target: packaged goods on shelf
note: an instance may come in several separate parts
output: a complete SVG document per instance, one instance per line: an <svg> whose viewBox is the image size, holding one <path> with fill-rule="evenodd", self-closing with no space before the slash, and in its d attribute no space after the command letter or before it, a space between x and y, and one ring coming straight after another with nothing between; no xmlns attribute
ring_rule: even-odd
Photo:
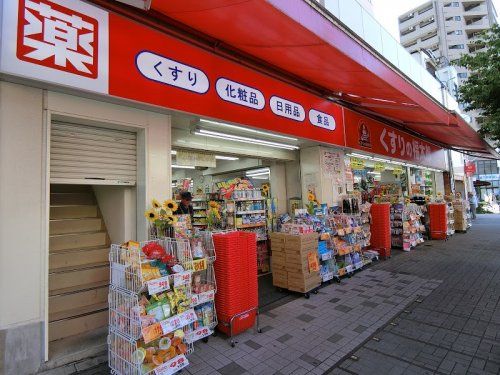
<svg viewBox="0 0 500 375"><path fill-rule="evenodd" d="M391 230L392 246L401 248L406 251L409 251L419 244L424 242L423 235L425 231L425 227L422 223L421 219L424 215L425 207L412 203L396 203L391 206Z"/></svg>

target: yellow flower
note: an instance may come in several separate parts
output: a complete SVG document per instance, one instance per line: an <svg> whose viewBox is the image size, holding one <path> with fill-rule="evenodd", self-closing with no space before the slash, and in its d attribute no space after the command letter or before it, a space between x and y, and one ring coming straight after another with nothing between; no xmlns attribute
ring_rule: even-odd
<svg viewBox="0 0 500 375"><path fill-rule="evenodd" d="M410 199L408 198L406 198L405 201L406 204L409 204L410 203Z"/></svg>
<svg viewBox="0 0 500 375"><path fill-rule="evenodd" d="M152 201L152 207L155 209L157 209L161 207L161 206L158 200L154 199Z"/></svg>
<svg viewBox="0 0 500 375"><path fill-rule="evenodd" d="M209 204L210 207L213 208L218 208L219 204L218 203L214 201L210 201Z"/></svg>
<svg viewBox="0 0 500 375"><path fill-rule="evenodd" d="M167 224L173 224L177 223L178 219L177 216L171 214L167 214L165 218L166 218Z"/></svg>
<svg viewBox="0 0 500 375"><path fill-rule="evenodd" d="M167 200L163 202L163 206L166 210L170 210L170 211L174 212L178 209L178 205L177 204L174 200L170 199Z"/></svg>
<svg viewBox="0 0 500 375"><path fill-rule="evenodd" d="M316 200L315 194L314 194L311 192L309 192L308 195L308 201L313 202Z"/></svg>
<svg viewBox="0 0 500 375"><path fill-rule="evenodd" d="M262 188L262 193L267 196L267 195L269 192L270 188L269 184L263 184L261 188Z"/></svg>
<svg viewBox="0 0 500 375"><path fill-rule="evenodd" d="M150 210L145 211L145 217L151 222L153 222L157 220L158 219L158 215L156 211L154 209L150 209Z"/></svg>

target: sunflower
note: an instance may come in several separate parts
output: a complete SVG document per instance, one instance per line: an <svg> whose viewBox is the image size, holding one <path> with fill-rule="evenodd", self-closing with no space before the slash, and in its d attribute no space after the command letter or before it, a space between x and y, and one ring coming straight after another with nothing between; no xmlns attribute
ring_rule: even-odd
<svg viewBox="0 0 500 375"><path fill-rule="evenodd" d="M145 211L145 216L150 222L154 222L158 219L158 215L156 211L154 209L150 209L150 210Z"/></svg>
<svg viewBox="0 0 500 375"><path fill-rule="evenodd" d="M406 204L409 204L410 203L410 199L408 198L406 198L405 201Z"/></svg>
<svg viewBox="0 0 500 375"><path fill-rule="evenodd" d="M262 193L267 196L267 195L269 192L270 188L269 184L263 184L261 188L262 188Z"/></svg>
<svg viewBox="0 0 500 375"><path fill-rule="evenodd" d="M218 203L214 201L210 201L209 204L210 207L213 208L218 208L219 204Z"/></svg>
<svg viewBox="0 0 500 375"><path fill-rule="evenodd" d="M154 199L152 201L152 207L155 209L157 209L161 207L161 206L158 200Z"/></svg>
<svg viewBox="0 0 500 375"><path fill-rule="evenodd" d="M316 200L315 194L311 192L309 192L308 195L308 201L313 202Z"/></svg>
<svg viewBox="0 0 500 375"><path fill-rule="evenodd" d="M174 212L178 209L178 205L177 204L174 200L170 199L167 200L163 202L163 206L166 210L170 210L170 211Z"/></svg>
<svg viewBox="0 0 500 375"><path fill-rule="evenodd" d="M170 214L169 214L165 216L167 224L169 224L169 225L177 223L178 219L177 216Z"/></svg>

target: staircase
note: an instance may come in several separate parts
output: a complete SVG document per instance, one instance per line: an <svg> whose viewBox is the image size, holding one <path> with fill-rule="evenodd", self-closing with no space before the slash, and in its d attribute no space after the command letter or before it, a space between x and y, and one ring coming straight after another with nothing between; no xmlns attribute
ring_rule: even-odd
<svg viewBox="0 0 500 375"><path fill-rule="evenodd" d="M95 332L108 324L108 304L107 300L109 279L109 265L108 261L109 245L109 237L91 186L79 185L51 185L50 202L49 278L49 340L52 346L62 346L56 341L74 338L77 335L95 335Z"/></svg>

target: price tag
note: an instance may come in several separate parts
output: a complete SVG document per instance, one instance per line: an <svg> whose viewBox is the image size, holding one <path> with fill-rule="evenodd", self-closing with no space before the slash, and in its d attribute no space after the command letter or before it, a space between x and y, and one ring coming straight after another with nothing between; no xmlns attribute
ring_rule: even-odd
<svg viewBox="0 0 500 375"><path fill-rule="evenodd" d="M326 253L323 253L321 259L324 261L331 259L332 259L333 255L333 252L330 251Z"/></svg>
<svg viewBox="0 0 500 375"><path fill-rule="evenodd" d="M192 301L191 305L194 306L198 305L200 303L199 300L199 295L197 294L192 294L191 298L192 300Z"/></svg>
<svg viewBox="0 0 500 375"><path fill-rule="evenodd" d="M185 285L189 285L191 282L191 271L187 271L179 273L173 275L174 279L174 287L184 286Z"/></svg>
<svg viewBox="0 0 500 375"><path fill-rule="evenodd" d="M169 276L165 276L160 278L148 281L147 284L148 288L148 292L150 295L155 294L157 294L170 289Z"/></svg>
<svg viewBox="0 0 500 375"><path fill-rule="evenodd" d="M177 372L185 367L189 365L189 361L187 359L184 355L180 355L159 366L154 369L155 375L171 375Z"/></svg>
<svg viewBox="0 0 500 375"><path fill-rule="evenodd" d="M193 268L194 272L202 271L207 269L207 263L206 258L204 258L202 259L194 260L193 263Z"/></svg>
<svg viewBox="0 0 500 375"><path fill-rule="evenodd" d="M162 331L162 334L167 334L178 329L182 327L182 322L180 316L181 315L177 315L162 321L160 323Z"/></svg>
<svg viewBox="0 0 500 375"><path fill-rule="evenodd" d="M185 326L186 325L195 322L197 319L194 309L190 309L185 312L181 314L180 313L181 326Z"/></svg>
<svg viewBox="0 0 500 375"><path fill-rule="evenodd" d="M334 275L333 272L329 272L323 275L323 281L325 282L333 279Z"/></svg>
<svg viewBox="0 0 500 375"><path fill-rule="evenodd" d="M160 337L164 334L162 325L160 323L156 323L149 326L143 328L142 331L143 337L146 344L150 342L155 340Z"/></svg>
<svg viewBox="0 0 500 375"><path fill-rule="evenodd" d="M210 336L213 332L212 330L206 327L202 327L200 328L187 334L186 335L186 342L188 343L192 343L206 337Z"/></svg>

